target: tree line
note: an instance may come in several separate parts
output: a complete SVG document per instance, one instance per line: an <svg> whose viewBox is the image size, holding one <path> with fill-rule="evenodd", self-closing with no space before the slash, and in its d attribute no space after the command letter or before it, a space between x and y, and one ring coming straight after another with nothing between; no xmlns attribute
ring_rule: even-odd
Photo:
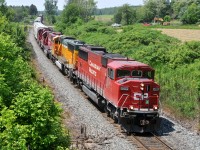
<svg viewBox="0 0 200 150"><path fill-rule="evenodd" d="M117 13L115 14L114 15L114 21L118 23L121 23L126 25L135 23L140 22L152 22L152 21L155 17L164 19L164 21L168 21L172 19L179 19L182 23L187 24L191 24L200 23L200 0L171 0L171 2L167 0L144 0L144 5L140 7L131 7L130 5L126 4L119 8Z"/></svg>
<svg viewBox="0 0 200 150"><path fill-rule="evenodd" d="M5 0L1 0L0 9L0 10L6 17L9 21L15 22L19 22L26 21L26 19L29 20L31 20L27 18L31 18L33 16L37 15L38 13L37 7L36 6L32 4L29 6L6 6L6 4Z"/></svg>
<svg viewBox="0 0 200 150"><path fill-rule="evenodd" d="M166 0L144 0L144 5L135 7L125 4L123 6L119 7L108 8L102 9L97 9L96 2L93 0L68 0L60 16L57 20L58 20L57 25L63 26L67 24L68 25L75 23L77 20L87 22L93 19L94 19L94 15L108 14L112 14L114 15L113 22L120 23L124 25L127 25L135 23L146 23L144 22L150 23L154 20L155 16L157 18L161 18L165 21L168 22L172 19L176 19L180 20L183 24L196 24L200 23L200 0L170 0L172 1Z"/></svg>
<svg viewBox="0 0 200 150"><path fill-rule="evenodd" d="M119 7L106 8L102 9L97 9L96 2L93 0L65 0L66 3L60 17L56 17L60 12L58 9L57 4L58 0L45 0L45 4L44 2L46 20L51 24L55 24L57 20L60 22L65 22L74 23L78 18L86 22L90 20L94 19L94 15L114 15L113 21L125 25L136 23L152 22L155 17L164 19L164 21L169 21L172 19L176 19L180 20L183 24L195 24L200 22L200 0L170 0L172 1L166 0L144 0L144 6L131 6L125 3L123 6ZM38 11L36 6L32 4L31 6L13 6L7 7L1 6L1 9L10 9L7 12L7 16L10 20L19 22L30 15L37 15Z"/></svg>

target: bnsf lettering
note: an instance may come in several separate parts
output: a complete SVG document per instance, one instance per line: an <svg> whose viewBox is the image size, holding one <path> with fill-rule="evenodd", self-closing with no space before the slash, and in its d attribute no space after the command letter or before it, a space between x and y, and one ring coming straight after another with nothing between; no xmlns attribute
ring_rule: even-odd
<svg viewBox="0 0 200 150"><path fill-rule="evenodd" d="M89 72L95 76L96 76L96 71L92 69L89 67Z"/></svg>

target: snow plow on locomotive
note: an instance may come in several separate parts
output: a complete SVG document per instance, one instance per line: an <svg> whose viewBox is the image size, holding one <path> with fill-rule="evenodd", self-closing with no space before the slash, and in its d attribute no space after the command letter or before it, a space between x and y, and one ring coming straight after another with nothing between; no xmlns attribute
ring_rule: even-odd
<svg viewBox="0 0 200 150"><path fill-rule="evenodd" d="M130 59L119 54L108 53L105 48L97 46L88 45L83 42L71 37L62 35L60 33L49 30L38 22L39 25L34 25L34 35L38 35L39 30L40 31L39 35L42 35L42 38L35 37L42 48L46 49L47 57L52 60L63 74L68 76L72 82L78 84L87 95L101 108L107 112L108 116L112 117L117 124L118 122L127 133L134 132L151 132L156 130L160 127L159 108L159 97L160 87L154 80L154 76L155 72L154 69L147 65L137 61Z"/></svg>

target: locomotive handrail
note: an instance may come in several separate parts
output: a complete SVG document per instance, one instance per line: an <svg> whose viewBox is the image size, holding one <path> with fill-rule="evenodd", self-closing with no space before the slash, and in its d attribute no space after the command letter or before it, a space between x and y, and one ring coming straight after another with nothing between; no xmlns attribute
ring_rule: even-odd
<svg viewBox="0 0 200 150"><path fill-rule="evenodd" d="M123 96L127 96L123 103L121 107L123 107L123 106L127 100L127 99L129 95L127 94L123 94L120 98L118 104L119 106L120 101L121 101Z"/></svg>
<svg viewBox="0 0 200 150"><path fill-rule="evenodd" d="M119 106L120 101L121 101L123 96L126 96L126 98L123 103L121 107L120 116L122 116L122 110L123 106L127 99L129 95L127 94L123 94L120 98L118 104Z"/></svg>

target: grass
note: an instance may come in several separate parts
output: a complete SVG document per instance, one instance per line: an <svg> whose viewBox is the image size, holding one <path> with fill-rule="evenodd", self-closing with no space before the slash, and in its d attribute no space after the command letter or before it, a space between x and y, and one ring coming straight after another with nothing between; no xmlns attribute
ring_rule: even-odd
<svg viewBox="0 0 200 150"><path fill-rule="evenodd" d="M158 25L155 25L147 27L150 28L155 28L170 29L189 29L200 30L200 26L196 25L174 25L166 26Z"/></svg>
<svg viewBox="0 0 200 150"><path fill-rule="evenodd" d="M113 15L96 15L95 18L96 21L107 22L112 22Z"/></svg>
<svg viewBox="0 0 200 150"><path fill-rule="evenodd" d="M172 29L199 29L200 31L200 26L196 24L188 25L181 24L183 23L178 20L173 20L171 21L169 26L157 25L149 26L149 28L157 28Z"/></svg>
<svg viewBox="0 0 200 150"><path fill-rule="evenodd" d="M190 25L176 24L172 24L168 26L159 25L159 24L149 26L145 26L141 23L136 23L132 25L129 26L140 27L148 28L155 29L187 29L196 30L200 30L200 25L197 25L193 24L195 25ZM123 27L125 27L124 25Z"/></svg>

